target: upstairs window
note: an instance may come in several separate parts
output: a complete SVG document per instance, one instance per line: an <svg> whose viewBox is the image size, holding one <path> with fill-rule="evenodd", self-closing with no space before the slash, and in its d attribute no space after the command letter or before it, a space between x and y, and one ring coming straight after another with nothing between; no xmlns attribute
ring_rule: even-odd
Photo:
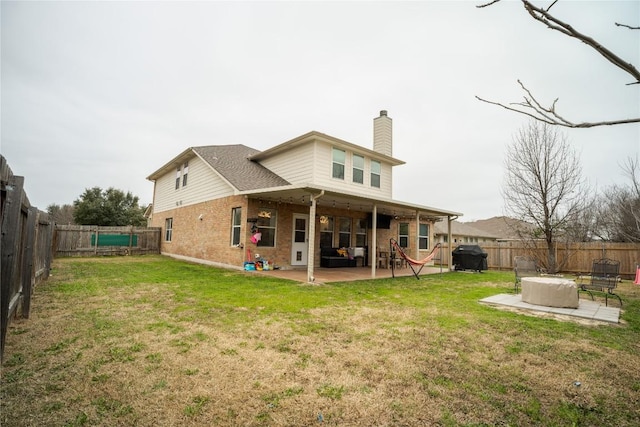
<svg viewBox="0 0 640 427"><path fill-rule="evenodd" d="M371 160L371 187L373 187L380 188L381 172L381 166L380 162L373 160Z"/></svg>
<svg viewBox="0 0 640 427"><path fill-rule="evenodd" d="M176 171L175 188L176 190L179 189L180 185L181 175L181 170L179 166Z"/></svg>
<svg viewBox="0 0 640 427"><path fill-rule="evenodd" d="M183 180L182 185L183 187L187 185L187 181L188 171L189 167L188 162L185 162L183 166L182 175Z"/></svg>
<svg viewBox="0 0 640 427"><path fill-rule="evenodd" d="M173 219L171 218L166 218L165 221L165 241L167 242L171 242L172 240L172 227Z"/></svg>
<svg viewBox="0 0 640 427"><path fill-rule="evenodd" d="M364 157L359 155L353 154L353 168L352 175L353 175L352 179L354 183L363 184L364 180Z"/></svg>
<svg viewBox="0 0 640 427"><path fill-rule="evenodd" d="M231 235L231 246L237 246L240 244L241 230L241 224L242 208L238 207L232 209L232 222L231 226L232 230Z"/></svg>
<svg viewBox="0 0 640 427"><path fill-rule="evenodd" d="M399 226L398 242L400 247L405 248L409 247L409 223L400 223Z"/></svg>
<svg viewBox="0 0 640 427"><path fill-rule="evenodd" d="M332 157L333 161L332 166L332 177L338 179L344 180L345 174L345 164L346 154L344 150L340 150L333 147L332 153Z"/></svg>
<svg viewBox="0 0 640 427"><path fill-rule="evenodd" d="M419 224L419 249L425 249L425 250L429 248L429 224Z"/></svg>

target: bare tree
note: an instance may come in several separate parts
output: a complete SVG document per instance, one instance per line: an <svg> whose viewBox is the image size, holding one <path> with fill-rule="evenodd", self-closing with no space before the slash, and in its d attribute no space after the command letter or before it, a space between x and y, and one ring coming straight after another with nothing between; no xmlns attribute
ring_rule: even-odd
<svg viewBox="0 0 640 427"><path fill-rule="evenodd" d="M65 204L61 206L56 204L52 204L47 207L47 211L54 222L58 224L64 224L68 225L75 224L74 219L74 205Z"/></svg>
<svg viewBox="0 0 640 427"><path fill-rule="evenodd" d="M541 260L548 271L554 273L558 271L561 266L556 258L556 244L561 239L565 240L569 238L571 228L583 210L586 194L579 157L568 143L566 137L551 125L533 120L517 132L512 143L507 149L505 160L505 177L502 191L507 215L534 225L531 229L521 229L521 236L524 241L537 247L540 243L544 243L547 249L546 260Z"/></svg>
<svg viewBox="0 0 640 427"><path fill-rule="evenodd" d="M604 190L598 200L598 220L597 229L599 239L621 242L640 242L640 163L638 159L629 158L622 166L623 173L629 178L629 183L625 185L614 185Z"/></svg>
<svg viewBox="0 0 640 427"><path fill-rule="evenodd" d="M572 128L587 128L599 126L616 125L640 122L640 117L634 118L592 122L576 122L566 118L556 111L556 104L559 98L555 99L549 106L545 107L520 80L518 82L525 94L522 101L508 104L492 101L476 96L478 100L504 108L511 111L526 115L544 123ZM631 76L632 80L628 85L640 84L640 72L634 65L620 57L591 37L580 32L567 23L551 15L549 11L556 4L558 0L553 1L550 6L545 9L536 6L526 0L521 0L524 8L531 17L551 29L578 40L586 44L602 56L606 61L619 68ZM615 23L617 27L633 30L640 29L627 24ZM493 0L493 1L476 6L482 8L496 4L501 0Z"/></svg>

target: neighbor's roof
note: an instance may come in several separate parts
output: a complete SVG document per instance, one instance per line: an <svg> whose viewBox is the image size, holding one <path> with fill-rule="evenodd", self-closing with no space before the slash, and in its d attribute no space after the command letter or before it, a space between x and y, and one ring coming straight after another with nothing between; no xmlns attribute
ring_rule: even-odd
<svg viewBox="0 0 640 427"><path fill-rule="evenodd" d="M501 237L485 230L481 230L465 223L456 221L452 221L451 228L453 235L462 236L477 237L497 239ZM445 222L439 222L434 224L434 230L435 234L448 234L447 225Z"/></svg>
<svg viewBox="0 0 640 427"><path fill-rule="evenodd" d="M517 219L504 216L500 216L487 219L474 221L467 223L475 228L497 235L501 239L521 239L517 230L530 230L535 227L531 224Z"/></svg>
<svg viewBox="0 0 640 427"><path fill-rule="evenodd" d="M499 216L486 219L473 221L464 223L455 221L452 224L452 233L456 235L461 235L475 237L484 237L495 238L499 240L511 240L520 238L516 229L528 230L534 227L531 224L512 218L504 216ZM435 227L436 234L446 234L446 225L442 225L438 223Z"/></svg>

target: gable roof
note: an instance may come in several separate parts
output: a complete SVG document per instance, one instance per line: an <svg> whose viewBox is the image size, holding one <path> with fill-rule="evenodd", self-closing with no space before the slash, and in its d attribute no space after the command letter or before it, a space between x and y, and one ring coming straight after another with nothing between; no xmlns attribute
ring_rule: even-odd
<svg viewBox="0 0 640 427"><path fill-rule="evenodd" d="M251 160L255 160L260 161L288 150L300 145L306 144L317 140L357 153L367 156L373 159L386 162L394 166L406 164L405 162L390 156L340 139L317 131L312 131L305 134L255 154L251 156Z"/></svg>
<svg viewBox="0 0 640 427"><path fill-rule="evenodd" d="M257 162L248 159L260 151L240 144L235 145L203 146L197 147L193 147L193 151L204 161L207 163L235 188L241 191L284 186L291 184L281 177Z"/></svg>
<svg viewBox="0 0 640 427"><path fill-rule="evenodd" d="M240 191L286 186L291 184L289 182L257 162L248 158L260 151L240 144L234 145L216 145L192 147L187 149L146 178L150 180L155 180L179 166L186 161L196 156L202 160L233 187Z"/></svg>
<svg viewBox="0 0 640 427"><path fill-rule="evenodd" d="M315 185L303 184L293 185L281 177L259 163L262 152L240 144L234 145L218 145L191 147L187 149L147 177L148 180L155 181L168 173L173 173L186 162L195 157L199 158L215 173L228 183L240 195L258 196L265 200L280 201L284 199L299 200L314 194L318 197L326 194L333 201L347 205L352 204L354 210L369 211L376 205L379 212L413 216L418 212L424 217L461 216L461 213L389 199L385 199L347 192ZM317 132L311 132L279 146L278 150L319 139L346 146L357 146ZM378 153L376 157L394 164L403 164L403 161ZM269 156L275 153L270 151Z"/></svg>

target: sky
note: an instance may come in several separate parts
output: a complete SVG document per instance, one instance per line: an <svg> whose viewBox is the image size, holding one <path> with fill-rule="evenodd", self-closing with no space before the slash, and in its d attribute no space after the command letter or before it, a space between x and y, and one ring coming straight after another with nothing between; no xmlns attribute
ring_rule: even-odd
<svg viewBox="0 0 640 427"><path fill-rule="evenodd" d="M548 29L530 17L519 2L503 1L485 9L475 8L481 1L321 1L213 1L179 2L160 1L12 2L0 2L1 35L0 149L15 175L25 176L25 188L31 204L45 211L50 204L72 204L88 187L115 188L135 194L145 206L153 200L153 184L145 178L190 146L243 144L261 151L314 130L369 148L373 146L373 119L384 109L393 120L393 156L407 163L394 168L393 199L463 213L462 222L504 215L501 191L504 173L504 152L529 118L479 101L474 96L505 103L521 101L523 94L517 82L518 78L547 106L558 97L557 110L573 121L597 121L640 117L640 85L629 85L631 77L607 62L585 44ZM640 1L560 1L551 8L557 16L640 68L640 33L614 24L640 25ZM640 156L640 123L587 129L561 129L581 160L584 179L597 190L627 182L620 165L628 158Z"/></svg>

